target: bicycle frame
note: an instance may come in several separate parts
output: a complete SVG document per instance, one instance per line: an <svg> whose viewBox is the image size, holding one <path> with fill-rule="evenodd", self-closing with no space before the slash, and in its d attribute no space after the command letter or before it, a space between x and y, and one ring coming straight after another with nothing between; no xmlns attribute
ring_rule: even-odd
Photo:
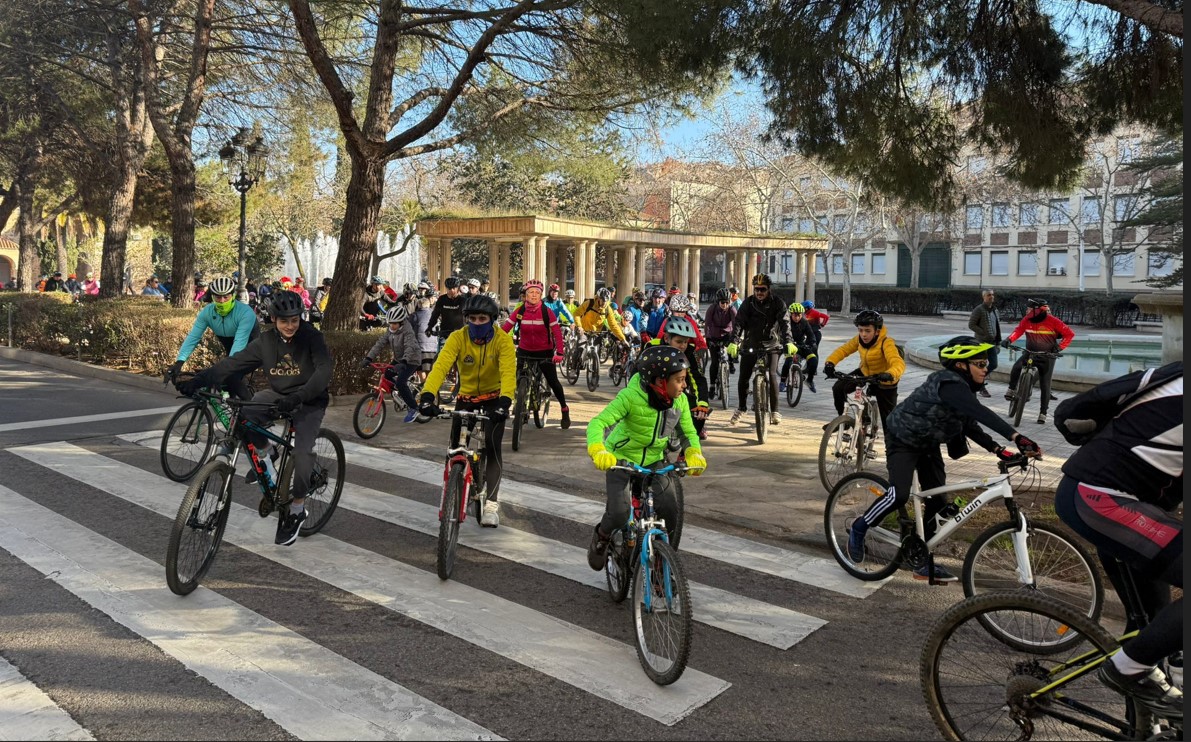
<svg viewBox="0 0 1191 742"><path fill-rule="evenodd" d="M642 578L646 581L643 596L646 610L652 610L652 592L649 588L650 573L649 566L653 556L653 543L655 538L660 538L668 544L668 535L664 529L665 521L657 518L654 508L652 482L657 475L666 476L677 470L677 466L672 464L653 470L626 462L615 467L642 477L641 488L642 498L639 503L639 507L630 508L629 520L623 528L636 530L638 534L638 561L640 565ZM666 597L668 602L673 598L669 576L665 574ZM638 509L643 517L637 518Z"/></svg>
<svg viewBox="0 0 1191 742"><path fill-rule="evenodd" d="M474 479L473 464L477 463L482 453L483 431L481 422L487 418L475 412L455 411L443 416L448 417L457 416L461 418L461 440L458 445L448 448L446 462L443 474L443 484L438 517L442 519L445 507L450 470L455 463L464 463L463 493L459 516L460 524L466 520L467 506L471 499L470 492ZM479 423L481 427L478 436L481 446L472 446L473 438L476 434L475 427Z"/></svg>

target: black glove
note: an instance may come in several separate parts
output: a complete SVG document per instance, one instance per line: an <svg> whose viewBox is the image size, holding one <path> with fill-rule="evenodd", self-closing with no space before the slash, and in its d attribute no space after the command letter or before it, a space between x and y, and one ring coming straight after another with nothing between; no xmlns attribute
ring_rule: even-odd
<svg viewBox="0 0 1191 742"><path fill-rule="evenodd" d="M1004 348L1009 350L1012 346L1011 342L1007 339L1003 341L999 344Z"/></svg>
<svg viewBox="0 0 1191 742"><path fill-rule="evenodd" d="M367 368L373 361L373 359L369 357L365 357L361 363L361 368Z"/></svg>
<svg viewBox="0 0 1191 742"><path fill-rule="evenodd" d="M825 377L830 379L835 377L835 364L828 362L823 367L823 373Z"/></svg>
<svg viewBox="0 0 1191 742"><path fill-rule="evenodd" d="M1019 433L1014 436L1014 442L1017 446L1020 452L1024 454L1041 454L1041 450L1038 444Z"/></svg>
<svg viewBox="0 0 1191 742"><path fill-rule="evenodd" d="M431 337L433 336L433 332L432 330L428 328L425 332L425 336L427 337Z"/></svg>
<svg viewBox="0 0 1191 742"><path fill-rule="evenodd" d="M165 373L165 377L167 381L174 381L180 372L184 364L184 361L176 361L170 366L169 366Z"/></svg>
<svg viewBox="0 0 1191 742"><path fill-rule="evenodd" d="M287 414L292 412L298 408L302 403L301 396L295 393L287 395L276 402L276 407L279 412L283 414Z"/></svg>
<svg viewBox="0 0 1191 742"><path fill-rule="evenodd" d="M894 378L892 374L887 372L883 372L876 374L875 378L879 382L886 383L890 383L894 382Z"/></svg>
<svg viewBox="0 0 1191 742"><path fill-rule="evenodd" d="M205 386L205 384L198 374L190 379L179 382L175 382L175 388L182 396L192 397L197 391Z"/></svg>
<svg viewBox="0 0 1191 742"><path fill-rule="evenodd" d="M512 401L509 397L502 396L498 398L496 407L489 416L494 422L500 422L508 418Z"/></svg>
<svg viewBox="0 0 1191 742"><path fill-rule="evenodd" d="M420 419L419 422L424 422L428 419L434 418L441 414L441 409L437 404L436 395L429 392L425 392L420 396L418 412L421 417L426 419Z"/></svg>

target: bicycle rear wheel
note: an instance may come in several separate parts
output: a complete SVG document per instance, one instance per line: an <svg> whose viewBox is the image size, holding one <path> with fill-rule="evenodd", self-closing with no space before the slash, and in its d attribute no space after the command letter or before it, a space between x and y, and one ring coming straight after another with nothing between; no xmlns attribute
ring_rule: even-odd
<svg viewBox="0 0 1191 742"><path fill-rule="evenodd" d="M878 524L869 527L865 539L865 558L860 564L853 561L848 552L848 540L853 523L862 516L875 501L884 496L889 486L887 480L868 473L855 473L843 478L832 491L825 504L824 521L825 533L835 559L850 574L864 581L876 581L892 575L901 563L901 531L896 510L889 514Z"/></svg>
<svg viewBox="0 0 1191 742"><path fill-rule="evenodd" d="M188 481L211 457L215 442L214 417L205 401L192 400L178 409L167 425L161 440L160 461L163 471L169 479L178 482Z"/></svg>
<svg viewBox="0 0 1191 742"><path fill-rule="evenodd" d="M997 590L1018 590L1043 594L1095 621L1099 618L1104 598L1102 581L1095 563L1083 547L1057 529L1040 523L1030 523L1028 529L1029 557L1035 583L1029 586L1019 583L1013 537L1016 528L1012 522L1004 522L990 527L975 538L965 558L961 579L966 597ZM1072 638L1053 637L1051 644L1041 647L1028 646L1026 637L1015 636L1010 627L998 626L990 617L982 616L981 620L989 632L1001 634L1002 641L1022 650L1060 651L1070 646Z"/></svg>
<svg viewBox="0 0 1191 742"><path fill-rule="evenodd" d="M379 391L373 390L361 397L355 408L353 416L353 427L357 435L363 439L370 439L376 436L382 427L386 418L386 407L384 397Z"/></svg>
<svg viewBox="0 0 1191 742"><path fill-rule="evenodd" d="M757 374L753 380L754 408L757 438L759 443L764 444L767 437L769 396L767 374Z"/></svg>
<svg viewBox="0 0 1191 742"><path fill-rule="evenodd" d="M999 591L968 598L948 609L935 623L926 640L920 659L920 680L926 704L934 723L946 739L1018 740L1023 739L1141 739L1148 736L1149 714L1098 681L1093 670L1076 674L1078 669L1098 664L1119 646L1116 640L1098 624L1041 594L1018 591ZM1031 637L1030 646L1047 646L1053 636L1066 636L1068 647L1060 654L1014 649L986 630L987 622L1014 626L1015 633ZM1064 678L1073 678L1040 695L1037 691ZM1139 717L1136 726L1126 720L1135 715Z"/></svg>
<svg viewBox="0 0 1191 742"><path fill-rule="evenodd" d="M614 603L622 603L627 596L632 579L631 567L635 556L634 551L626 542L625 537L629 531L622 528L612 534L609 542L605 570L606 581L609 594Z"/></svg>
<svg viewBox="0 0 1191 742"><path fill-rule="evenodd" d="M795 407L799 404L803 391L803 369L797 364L793 364L790 374L787 380L786 400L789 407Z"/></svg>
<svg viewBox="0 0 1191 742"><path fill-rule="evenodd" d="M188 488L179 507L171 532L166 555L166 580L170 590L177 595L187 595L195 589L212 564L221 543L231 505L231 483L236 473L227 462L218 459L207 463L198 473Z"/></svg>
<svg viewBox="0 0 1191 742"><path fill-rule="evenodd" d="M513 427L511 441L512 450L516 451L520 448L522 432L526 421L526 411L527 401L529 397L530 381L525 373L518 378L515 392L513 412Z"/></svg>
<svg viewBox="0 0 1191 742"><path fill-rule="evenodd" d="M451 466L447 481L445 485L440 515L440 526L436 554L437 575L443 580L449 579L453 570L457 547L461 513L463 505L465 466L464 462L454 462Z"/></svg>
<svg viewBox="0 0 1191 742"><path fill-rule="evenodd" d="M638 658L647 676L658 685L667 685L676 681L684 671L689 658L692 636L692 622L688 583L676 553L665 541L655 537L645 548L651 549L645 561L637 560L633 583L633 617Z"/></svg>
<svg viewBox="0 0 1191 742"><path fill-rule="evenodd" d="M855 419L851 416L844 413L829 423L821 440L818 461L820 479L826 491L831 492L836 484L849 474L858 472L860 468L857 447L860 442L855 426Z"/></svg>

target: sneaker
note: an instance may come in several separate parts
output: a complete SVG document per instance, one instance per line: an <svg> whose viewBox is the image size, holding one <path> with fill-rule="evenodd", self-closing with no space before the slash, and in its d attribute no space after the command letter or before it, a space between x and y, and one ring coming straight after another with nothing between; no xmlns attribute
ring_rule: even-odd
<svg viewBox="0 0 1191 742"><path fill-rule="evenodd" d="M863 518L859 518L853 522L849 532L849 536L847 548L849 558L853 563L858 565L864 562L866 555L865 543L864 542L866 533L868 529L868 524Z"/></svg>
<svg viewBox="0 0 1191 742"><path fill-rule="evenodd" d="M1045 424L1047 419L1046 414L1042 413L1037 417L1036 422L1038 424Z"/></svg>
<svg viewBox="0 0 1191 742"><path fill-rule="evenodd" d="M740 420L745 414L747 410L736 409L733 413L728 424L733 425L737 424Z"/></svg>
<svg viewBox="0 0 1191 742"><path fill-rule="evenodd" d="M716 398L714 389L713 388L708 390L708 401L712 401Z"/></svg>
<svg viewBox="0 0 1191 742"><path fill-rule="evenodd" d="M807 387L811 393L818 393L814 383L813 379L807 379Z"/></svg>
<svg viewBox="0 0 1191 742"><path fill-rule="evenodd" d="M1049 400L1052 401L1058 401L1059 399L1057 396L1052 393L1050 394L1049 395Z"/></svg>
<svg viewBox="0 0 1191 742"><path fill-rule="evenodd" d="M416 408L410 408L403 419L405 423L411 423L415 421L418 415L418 412Z"/></svg>
<svg viewBox="0 0 1191 742"><path fill-rule="evenodd" d="M296 514L287 512L279 518L278 526L274 544L288 546L295 542L298 537L300 529L307 517L307 512L304 508L300 513Z"/></svg>
<svg viewBox="0 0 1191 742"><path fill-rule="evenodd" d="M990 398L991 396L990 392L986 388L982 387L978 392L978 396L985 398Z"/></svg>
<svg viewBox="0 0 1191 742"><path fill-rule="evenodd" d="M959 578L941 566L936 564L933 571L933 577L929 575L926 566L914 570L913 575L914 579L923 580L931 580L934 582L941 582L945 583L956 582Z"/></svg>
<svg viewBox="0 0 1191 742"><path fill-rule="evenodd" d="M787 383L783 381L779 383L779 392L782 393L786 392L787 388Z"/></svg>
<svg viewBox="0 0 1191 742"><path fill-rule="evenodd" d="M587 550L587 560L590 567L595 571L599 571L605 569L607 549L609 542L609 538L602 538L598 524L594 527L592 539Z"/></svg>
<svg viewBox="0 0 1191 742"><path fill-rule="evenodd" d="M780 414L776 412L772 412L770 415L770 419L769 423L774 426L779 425L782 419Z"/></svg>
<svg viewBox="0 0 1191 742"><path fill-rule="evenodd" d="M1157 715L1172 721L1181 721L1183 717L1183 693L1170 685L1164 673L1156 667L1147 672L1128 676L1121 673L1111 661L1104 661L1097 672L1097 678L1105 685L1125 695L1133 698Z"/></svg>
<svg viewBox="0 0 1191 742"><path fill-rule="evenodd" d="M487 500L484 504L481 519L481 525L487 527L492 527L494 528L499 526L499 502L495 500Z"/></svg>
<svg viewBox="0 0 1191 742"><path fill-rule="evenodd" d="M1011 389L1006 392L1003 398L1008 401L1014 401L1016 398L1016 391Z"/></svg>
<svg viewBox="0 0 1191 742"><path fill-rule="evenodd" d="M560 425L561 429L567 429L571 426L571 421L569 413L569 407L561 407L561 421Z"/></svg>

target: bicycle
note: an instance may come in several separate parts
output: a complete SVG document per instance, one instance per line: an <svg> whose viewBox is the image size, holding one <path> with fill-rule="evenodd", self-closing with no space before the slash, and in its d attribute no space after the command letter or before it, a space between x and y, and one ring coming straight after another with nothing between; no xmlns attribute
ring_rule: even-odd
<svg viewBox="0 0 1191 742"><path fill-rule="evenodd" d="M865 389L868 384L876 382L876 376L864 376L857 373L851 374L835 374L836 378L850 379L857 382L857 387L845 400L845 412L826 425L821 441L818 460L820 479L825 489L830 492L843 477L850 473L863 471L865 464L876 456L875 445L880 433L880 414L875 398L868 396Z"/></svg>
<svg viewBox="0 0 1191 742"><path fill-rule="evenodd" d="M580 358L581 350L579 343L578 331L573 325L569 325L564 328L564 360L560 367L561 372L569 384L573 385L578 382L580 370Z"/></svg>
<svg viewBox="0 0 1191 742"><path fill-rule="evenodd" d="M520 448L523 429L531 414L536 428L541 429L546 425L553 396L547 385L541 369L541 361L530 359L518 359L517 380L513 411L512 449L516 452Z"/></svg>
<svg viewBox="0 0 1191 742"><path fill-rule="evenodd" d="M632 375L628 372L631 366L632 348L628 343L620 343L612 357L612 364L609 370L609 378L615 387L626 381Z"/></svg>
<svg viewBox="0 0 1191 742"><path fill-rule="evenodd" d="M910 490L911 517L904 506L868 528L865 539L866 554L862 564L853 563L846 548L851 527L889 488L887 480L867 472L855 473L843 478L830 493L824 511L824 528L834 558L850 574L864 581L876 581L891 576L902 564L916 570L924 567L933 576L935 551L988 503L1003 499L1009 519L988 527L974 538L964 560L961 579L965 597L1009 587L1048 594L1095 620L1103 609L1104 593L1100 573L1084 547L1055 527L1029 520L1016 502L1010 477L1015 469L1031 477L1039 476L1033 459L1020 455L998 463L999 475L947 485L919 492ZM983 490L970 500L949 503L936 518L937 527L930 539L925 538L924 515L926 498L973 489ZM986 629L1012 640L1011 627L989 624Z"/></svg>
<svg viewBox="0 0 1191 742"><path fill-rule="evenodd" d="M196 588L211 566L219 548L232 504L232 484L236 477L236 465L242 448L247 452L262 495L256 512L264 519L277 512L279 518L285 513L292 499L289 494L294 473L292 454L294 432L292 418L282 415L287 424L282 435L243 419L243 407L273 407L273 403L251 402L229 399L224 401L234 412L232 427L219 443L219 452L198 471L182 499L172 528L166 555L166 579L170 590L177 595L187 595ZM342 492L345 469L345 457L342 442L333 431L321 427L314 446L315 459L305 505L309 517L298 533L305 538L321 530L332 516ZM248 431L265 435L280 451L276 464L277 478L274 482L255 446L243 440ZM211 400L219 395L201 390L195 397Z"/></svg>
<svg viewBox="0 0 1191 742"><path fill-rule="evenodd" d="M163 473L173 482L186 482L212 457L217 435L225 434L231 427L231 411L227 403L230 396L225 390L202 400L190 399L177 410L168 423L162 436L159 455ZM168 373L164 382L169 383Z"/></svg>
<svg viewBox="0 0 1191 742"><path fill-rule="evenodd" d="M443 479L444 483L438 516L440 523L436 552L436 567L438 576L443 580L449 579L454 567L460 524L467 518L467 505L473 502L474 518L479 523L484 501L486 497L484 444L485 434L482 423L489 419L483 412L453 410L441 413L436 418L453 420ZM470 491L473 483L478 483L479 491L473 498ZM463 433L463 442L457 438Z"/></svg>
<svg viewBox="0 0 1191 742"><path fill-rule="evenodd" d="M588 333L586 345L582 352L581 365L585 370L587 390L594 392L598 387L599 383L601 360L599 349L604 333Z"/></svg>
<svg viewBox="0 0 1191 742"><path fill-rule="evenodd" d="M770 398L769 394L770 386L768 358L769 352L762 349L755 365L750 383L753 400L757 439L760 444L764 444L766 440L770 413ZM741 353L756 353L756 349L748 348L741 348Z"/></svg>
<svg viewBox="0 0 1191 742"><path fill-rule="evenodd" d="M373 388L358 401L353 414L353 428L359 437L366 440L375 437L383 426L387 413L385 400L391 397L396 411L400 412L409 409L405 403L395 391L394 382L385 376L384 372L392 366L386 363L374 362L369 364L371 368L381 372ZM416 401L420 394L426 373L420 369L408 379L408 387Z"/></svg>
<svg viewBox="0 0 1191 742"><path fill-rule="evenodd" d="M614 603L623 602L633 587L633 622L638 659L648 677L658 685L669 685L680 678L688 662L692 638L692 623L688 582L676 551L667 538L664 521L658 519L654 510L653 481L656 476L685 475L685 464L669 464L654 470L625 461L620 461L613 468L628 471L640 482L640 495L634 493L630 518L624 526L611 534L605 566L607 588Z"/></svg>
<svg viewBox="0 0 1191 742"><path fill-rule="evenodd" d="M727 410L729 403L728 397L729 383L729 373L732 367L731 363L726 350L726 345L728 341L716 342L717 353L715 358L712 362L718 364L718 375L714 387L714 391L721 404L722 409Z"/></svg>
<svg viewBox="0 0 1191 742"><path fill-rule="evenodd" d="M1010 345L1009 349L1011 353L1016 352L1023 353L1025 358L1020 376L1014 392L1014 397L1010 403L1009 416L1013 421L1015 427L1020 425L1026 405L1030 398L1038 376L1041 372L1034 362L1036 358L1053 359L1060 357L1060 352L1038 352Z"/></svg>
<svg viewBox="0 0 1191 742"><path fill-rule="evenodd" d="M796 353L792 358L792 362L783 380L786 386L786 397L787 405L792 408L799 404L803 392L804 380L804 375L803 360L800 354Z"/></svg>

